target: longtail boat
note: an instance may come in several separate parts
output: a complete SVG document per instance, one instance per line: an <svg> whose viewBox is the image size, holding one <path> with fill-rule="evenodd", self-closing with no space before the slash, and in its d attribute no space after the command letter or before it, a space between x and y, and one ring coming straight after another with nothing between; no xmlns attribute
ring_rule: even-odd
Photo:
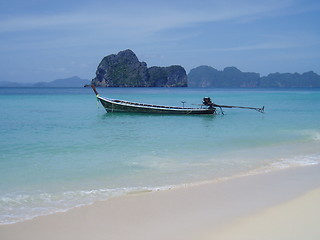
<svg viewBox="0 0 320 240"><path fill-rule="evenodd" d="M216 106L220 108L223 115L222 108L243 108L252 109L256 110L260 112L264 112L264 107L262 108L241 107L235 106L218 105L211 102L211 99L208 97L203 98L203 103L198 105L201 107L196 108L182 107L170 106L166 106L147 104L127 101L102 97L101 97L97 91L94 85L90 85L96 95L97 100L100 101L103 106L107 112L121 112L142 113L146 113L169 114L179 114L183 115L196 114L217 114Z"/></svg>

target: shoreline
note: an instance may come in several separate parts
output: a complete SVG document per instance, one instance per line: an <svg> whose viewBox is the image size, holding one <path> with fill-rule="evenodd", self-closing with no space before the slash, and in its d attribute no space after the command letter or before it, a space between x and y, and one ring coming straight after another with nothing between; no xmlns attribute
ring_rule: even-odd
<svg viewBox="0 0 320 240"><path fill-rule="evenodd" d="M277 161L271 161L271 163L267 165L246 171L240 172L230 176L221 176L216 178L196 181L194 182L179 183L170 185L157 186L124 188L112 189L84 190L80 190L81 193L90 194L95 193L95 195L101 194L102 198L89 202L85 202L72 206L71 205L67 207L46 212L45 211L39 214L35 212L35 215L14 220L10 222L0 222L0 226L3 225L9 225L29 221L38 217L49 216L55 214L64 213L80 207L84 207L92 205L98 202L104 201L108 201L115 198L120 198L132 195L138 194L151 193L159 191L165 191L183 188L195 187L207 184L218 184L227 181L233 181L240 178L275 172L300 167L304 167L318 165L319 160L313 159L313 153L308 149L307 154L300 155L296 153L298 161L291 156ZM105 195L106 192L110 194L107 198ZM114 191L115 195L112 195L111 191ZM293 150L297 151L298 147ZM240 152L242 156L244 152ZM82 198L83 195L84 194L80 194ZM305 146L303 149L305 150ZM278 147L274 148L277 149Z"/></svg>
<svg viewBox="0 0 320 240"><path fill-rule="evenodd" d="M0 238L7 239L28 239L32 240L43 239L98 239L130 239L134 240L153 239L170 239L174 240L183 239L196 240L208 233L213 234L224 227L228 229L230 225L247 217L262 212L267 209L283 205L302 196L315 189L320 189L320 165L314 165L252 175L235 178L224 181L199 184L155 192L132 194L99 202L89 206L79 207L66 212L37 217L31 220L7 225L0 225Z"/></svg>

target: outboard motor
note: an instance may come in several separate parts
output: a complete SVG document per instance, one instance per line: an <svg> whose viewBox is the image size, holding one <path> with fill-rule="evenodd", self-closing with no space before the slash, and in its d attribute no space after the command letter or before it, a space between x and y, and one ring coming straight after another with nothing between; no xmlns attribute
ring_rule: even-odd
<svg viewBox="0 0 320 240"><path fill-rule="evenodd" d="M212 102L210 97L204 97L203 100L203 105L208 106L212 106L213 103Z"/></svg>
<svg viewBox="0 0 320 240"><path fill-rule="evenodd" d="M213 104L210 97L204 97L203 100L203 105L210 107L209 108L209 109L213 109Z"/></svg>

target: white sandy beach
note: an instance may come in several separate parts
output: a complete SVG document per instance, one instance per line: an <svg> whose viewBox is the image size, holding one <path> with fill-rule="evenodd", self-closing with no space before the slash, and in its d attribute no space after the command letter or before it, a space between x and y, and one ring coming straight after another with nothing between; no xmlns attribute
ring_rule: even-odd
<svg viewBox="0 0 320 240"><path fill-rule="evenodd" d="M206 235L201 239L205 240L208 239L230 240L234 239L241 240L253 240L257 239L262 240L302 240L300 239L317 240L320 236L320 230L319 226L320 218L320 209L319 205L320 197L320 187L293 200L270 208L253 215L239 219L233 223L229 224L222 228Z"/></svg>
<svg viewBox="0 0 320 240"><path fill-rule="evenodd" d="M215 182L158 192L137 194L116 198L89 206L77 208L67 212L39 217L32 220L14 224L0 226L0 239L7 240L32 240L53 239L66 240L75 239L80 240L84 239L137 240L208 240L245 239L270 240L299 239L314 240L320 238L320 209L318 205L320 201L320 165L315 166L302 167L251 176L242 177L220 182Z"/></svg>

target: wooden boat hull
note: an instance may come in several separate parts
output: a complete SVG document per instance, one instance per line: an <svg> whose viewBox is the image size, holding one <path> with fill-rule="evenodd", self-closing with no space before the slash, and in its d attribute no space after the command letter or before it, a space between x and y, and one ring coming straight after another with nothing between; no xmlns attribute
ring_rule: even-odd
<svg viewBox="0 0 320 240"><path fill-rule="evenodd" d="M215 108L195 108L175 107L163 106L146 104L130 102L126 101L119 100L100 97L101 96L97 96L97 98L101 103L108 113L109 112L122 112L145 113L168 114L179 114L183 115L194 114L213 114L216 112Z"/></svg>

